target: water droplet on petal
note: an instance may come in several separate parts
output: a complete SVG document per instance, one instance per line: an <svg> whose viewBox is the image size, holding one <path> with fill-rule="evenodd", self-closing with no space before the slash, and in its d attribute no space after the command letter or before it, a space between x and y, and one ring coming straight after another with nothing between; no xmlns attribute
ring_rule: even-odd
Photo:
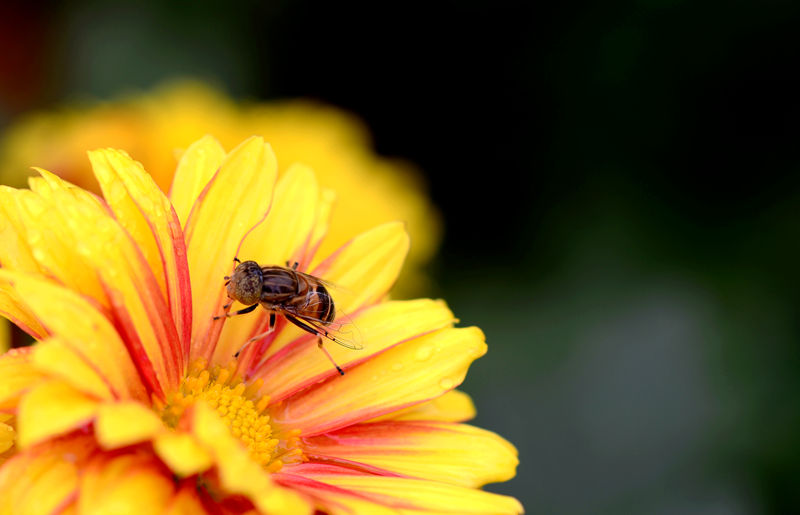
<svg viewBox="0 0 800 515"><path fill-rule="evenodd" d="M422 347L416 351L415 358L419 361L424 361L430 358L432 354L432 351L430 347Z"/></svg>
<svg viewBox="0 0 800 515"><path fill-rule="evenodd" d="M42 249L37 247L32 250L32 253L35 260L41 263L47 261L48 256L46 252Z"/></svg>
<svg viewBox="0 0 800 515"><path fill-rule="evenodd" d="M448 390L452 389L454 387L454 383L452 379L448 378L442 378L439 383L441 388Z"/></svg>
<svg viewBox="0 0 800 515"><path fill-rule="evenodd" d="M392 370L398 371L402 369L403 368L403 364L399 362L398 363L394 363L392 366Z"/></svg>

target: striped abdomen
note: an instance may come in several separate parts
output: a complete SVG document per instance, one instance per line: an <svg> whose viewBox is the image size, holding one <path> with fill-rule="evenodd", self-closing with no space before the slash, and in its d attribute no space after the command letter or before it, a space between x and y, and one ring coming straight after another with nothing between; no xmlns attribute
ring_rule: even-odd
<svg viewBox="0 0 800 515"><path fill-rule="evenodd" d="M292 306L290 309L302 317L316 320L324 324L329 324L335 319L335 310L333 301L325 286L306 275L299 275L300 293L288 303Z"/></svg>

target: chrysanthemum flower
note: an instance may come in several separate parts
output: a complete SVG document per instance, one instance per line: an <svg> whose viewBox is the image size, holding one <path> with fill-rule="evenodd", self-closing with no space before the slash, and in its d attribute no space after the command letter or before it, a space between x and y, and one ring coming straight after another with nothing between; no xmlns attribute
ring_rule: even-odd
<svg viewBox="0 0 800 515"><path fill-rule="evenodd" d="M517 461L515 448L494 433L460 423L474 415L470 398L456 391L470 363L485 352L484 336L477 327L455 328L453 315L441 300L387 300L386 293L396 279L410 243L402 223L383 224L353 238L327 257L317 252L327 233L332 193L320 187L309 168L293 165L278 180L276 157L261 138L252 137L227 154L216 140L207 136L188 147L181 159L168 197L127 153L109 149L90 152L90 160L104 197L98 197L41 169L27 191L1 187L0 312L39 340L34 347L10 350L0 360L0 514L74 513L312 513L514 513L522 510L516 499L482 491L480 485L513 477ZM279 320L275 330L236 353L253 335L263 332L266 311L217 320L227 300L223 280L237 256L269 264L297 261L301 269L336 284L335 304L357 330L364 349L357 352L328 342L325 347L346 373L341 377L317 348L316 337Z"/></svg>
<svg viewBox="0 0 800 515"><path fill-rule="evenodd" d="M339 200L321 251L327 255L354 235L382 223L397 220L405 221L414 243L395 294L406 295L424 290L425 277L421 269L436 251L440 238L439 217L423 190L418 172L408 162L380 157L373 151L369 133L359 119L350 114L326 105L304 101L236 103L220 92L200 82L180 81L165 84L148 93L124 97L105 103L74 104L25 116L10 126L0 139L0 184L23 185L30 164L34 163L85 189L99 192L85 157L85 149L110 147L125 149L139 160L165 192L171 184L176 162L175 149L184 149L205 134L213 133L226 148L232 148L251 134L262 134L272 146L279 162L279 175L284 174L288 165L299 161L313 168L322 187L336 188Z"/></svg>

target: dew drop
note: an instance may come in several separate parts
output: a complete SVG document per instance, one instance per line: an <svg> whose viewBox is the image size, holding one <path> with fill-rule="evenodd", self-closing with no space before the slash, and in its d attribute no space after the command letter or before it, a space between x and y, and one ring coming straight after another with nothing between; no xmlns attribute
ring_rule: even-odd
<svg viewBox="0 0 800 515"><path fill-rule="evenodd" d="M41 231L31 228L27 232L27 237L29 245L35 245L42 241L43 237Z"/></svg>
<svg viewBox="0 0 800 515"><path fill-rule="evenodd" d="M452 379L448 378L442 378L439 383L441 388L446 390L450 390L454 387L454 383Z"/></svg>
<svg viewBox="0 0 800 515"><path fill-rule="evenodd" d="M398 363L394 363L391 368L392 368L392 370L398 371L402 369L403 368L403 364L399 362Z"/></svg>
<svg viewBox="0 0 800 515"><path fill-rule="evenodd" d="M424 361L430 358L432 354L432 351L430 347L421 347L421 348L417 350L415 356L418 361Z"/></svg>
<svg viewBox="0 0 800 515"><path fill-rule="evenodd" d="M46 261L48 257L47 253L42 249L38 247L37 247L32 250L33 256L36 261L41 263Z"/></svg>

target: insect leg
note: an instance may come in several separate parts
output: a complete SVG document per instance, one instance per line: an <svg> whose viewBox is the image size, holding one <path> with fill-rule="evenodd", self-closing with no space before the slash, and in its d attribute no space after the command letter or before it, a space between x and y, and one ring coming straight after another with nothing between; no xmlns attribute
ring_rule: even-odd
<svg viewBox="0 0 800 515"><path fill-rule="evenodd" d="M320 336L318 339L317 345L318 343L318 348L323 351L326 356L331 362L335 367L339 374L343 376L345 374L343 370L339 367L333 359L329 352L324 348L322 339Z"/></svg>
<svg viewBox="0 0 800 515"><path fill-rule="evenodd" d="M256 335L249 339L233 356L238 358L239 355L249 344L261 339L273 332L276 322L276 315L274 312L270 312L268 327L266 331Z"/></svg>
<svg viewBox="0 0 800 515"><path fill-rule="evenodd" d="M318 346L335 367L340 375L344 375L344 372L333 359L327 350L323 347L322 336L329 338L331 338L327 332L319 330L311 326L291 315L284 313L284 317L290 322L308 332L318 336Z"/></svg>
<svg viewBox="0 0 800 515"><path fill-rule="evenodd" d="M293 262L287 261L285 262L287 267L291 267L293 270L297 270L299 266L299 262L295 261Z"/></svg>
<svg viewBox="0 0 800 515"><path fill-rule="evenodd" d="M217 320L223 317L232 317L237 315L246 314L251 312L257 308L259 304L254 304L254 305L247 307L232 313L227 313L222 316L216 316L212 319Z"/></svg>

